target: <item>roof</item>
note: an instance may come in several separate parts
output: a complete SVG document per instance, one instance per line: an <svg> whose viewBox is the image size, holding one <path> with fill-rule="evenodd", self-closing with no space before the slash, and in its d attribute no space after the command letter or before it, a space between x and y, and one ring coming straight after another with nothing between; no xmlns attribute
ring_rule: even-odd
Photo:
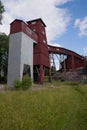
<svg viewBox="0 0 87 130"><path fill-rule="evenodd" d="M16 19L9 24L12 24L16 21L22 22L26 24L23 20L17 19Z"/></svg>
<svg viewBox="0 0 87 130"><path fill-rule="evenodd" d="M36 21L41 21L45 27L46 27L46 26L42 19L41 18L37 18L39 19L36 19L28 21L26 22L28 23Z"/></svg>

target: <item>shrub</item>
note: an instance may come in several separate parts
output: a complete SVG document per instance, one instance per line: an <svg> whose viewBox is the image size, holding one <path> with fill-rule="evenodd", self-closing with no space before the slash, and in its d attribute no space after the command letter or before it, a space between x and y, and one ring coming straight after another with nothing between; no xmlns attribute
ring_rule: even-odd
<svg viewBox="0 0 87 130"><path fill-rule="evenodd" d="M20 80L16 79L14 82L14 85L15 89L22 89L22 82Z"/></svg>
<svg viewBox="0 0 87 130"><path fill-rule="evenodd" d="M14 81L14 85L15 89L19 90L20 89L26 90L27 89L31 87L32 83L31 78L27 75L25 76L24 76L22 81L16 80Z"/></svg>
<svg viewBox="0 0 87 130"><path fill-rule="evenodd" d="M24 75L22 82L22 86L23 90L25 90L29 88L30 86L31 88L32 83L31 79L27 74L25 77Z"/></svg>

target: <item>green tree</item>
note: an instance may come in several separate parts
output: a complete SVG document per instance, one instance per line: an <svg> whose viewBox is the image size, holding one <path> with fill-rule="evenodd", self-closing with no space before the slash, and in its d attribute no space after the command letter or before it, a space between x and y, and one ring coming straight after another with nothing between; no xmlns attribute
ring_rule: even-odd
<svg viewBox="0 0 87 130"><path fill-rule="evenodd" d="M6 81L7 77L7 73L8 59L8 49L9 37L7 35L3 34L1 35L0 36L0 78L1 82L2 80Z"/></svg>
<svg viewBox="0 0 87 130"><path fill-rule="evenodd" d="M2 13L4 13L5 9L4 10L4 6L0 0L0 24L2 24L1 21L3 17L2 18Z"/></svg>

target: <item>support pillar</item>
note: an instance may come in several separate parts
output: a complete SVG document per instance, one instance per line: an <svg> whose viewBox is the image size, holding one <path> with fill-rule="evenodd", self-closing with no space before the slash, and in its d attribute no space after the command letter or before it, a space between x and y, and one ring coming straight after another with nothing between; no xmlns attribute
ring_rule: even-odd
<svg viewBox="0 0 87 130"><path fill-rule="evenodd" d="M40 65L40 83L43 84L44 80L44 69L43 65Z"/></svg>
<svg viewBox="0 0 87 130"><path fill-rule="evenodd" d="M53 81L52 80L51 73L51 66L49 69L49 82Z"/></svg>
<svg viewBox="0 0 87 130"><path fill-rule="evenodd" d="M75 58L73 54L72 56L72 71L76 70L75 69Z"/></svg>
<svg viewBox="0 0 87 130"><path fill-rule="evenodd" d="M66 60L64 58L64 73L66 73Z"/></svg>

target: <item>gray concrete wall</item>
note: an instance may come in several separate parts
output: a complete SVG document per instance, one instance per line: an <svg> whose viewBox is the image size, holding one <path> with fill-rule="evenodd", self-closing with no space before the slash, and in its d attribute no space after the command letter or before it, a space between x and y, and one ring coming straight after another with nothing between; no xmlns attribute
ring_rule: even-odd
<svg viewBox="0 0 87 130"><path fill-rule="evenodd" d="M24 33L22 32L18 32L20 33L11 34L10 37L9 49L9 53L8 68L8 76L7 83L8 85L12 85L13 84L15 79L17 79L22 80L23 74L24 63L25 64L30 65L31 77L33 81L33 43L34 41L28 36Z"/></svg>
<svg viewBox="0 0 87 130"><path fill-rule="evenodd" d="M21 46L22 44L21 49L21 66L19 67L21 67L20 71L21 69L20 76L21 80L22 78L23 71L24 65L25 64L30 65L31 77L33 81L33 43L34 41L26 35L27 34L22 33L22 39Z"/></svg>
<svg viewBox="0 0 87 130"><path fill-rule="evenodd" d="M22 33L14 33L16 34L11 34L10 37L9 41L10 39L9 46L9 51L8 66L8 75L7 84L9 85L13 84L14 80L16 79L20 79L20 63L21 57L20 59L21 55L21 41Z"/></svg>

